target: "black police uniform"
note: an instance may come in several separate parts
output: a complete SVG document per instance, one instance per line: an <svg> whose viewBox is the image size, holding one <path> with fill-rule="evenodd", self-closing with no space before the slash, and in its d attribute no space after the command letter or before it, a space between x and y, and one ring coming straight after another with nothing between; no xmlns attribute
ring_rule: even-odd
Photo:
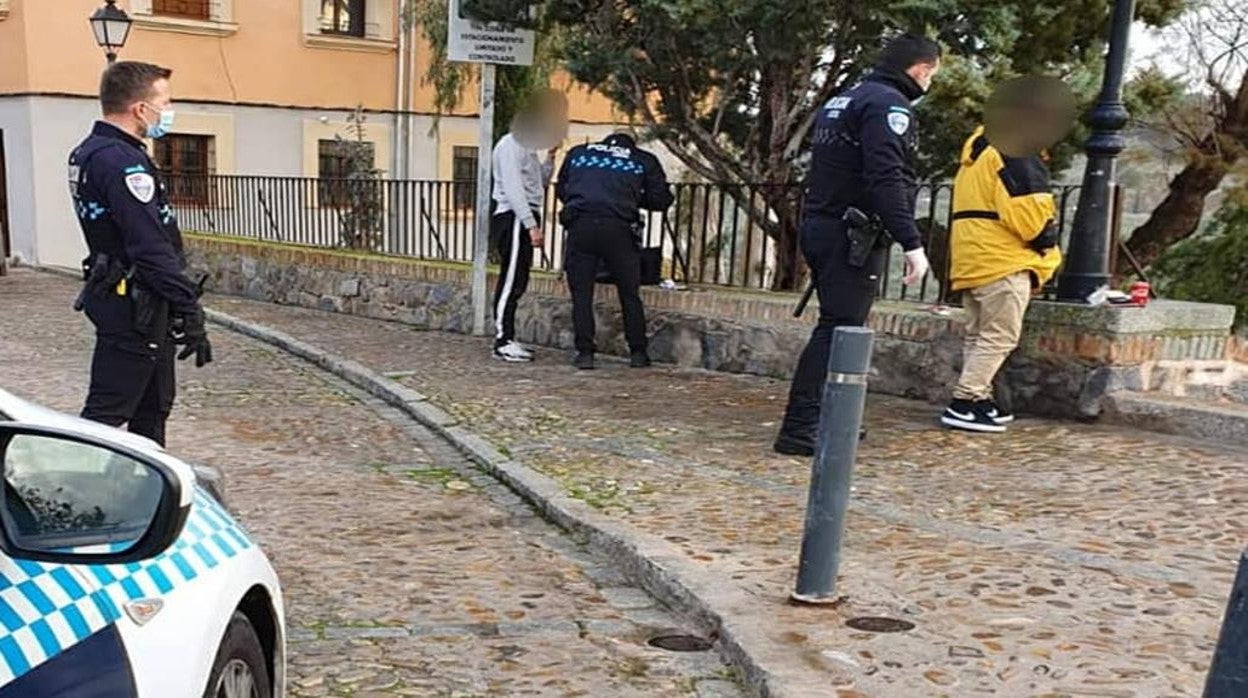
<svg viewBox="0 0 1248 698"><path fill-rule="evenodd" d="M672 205L674 198L660 162L652 153L637 147L633 139L626 135L616 133L601 142L574 147L566 156L557 179L556 194L563 206L559 219L569 232L565 268L572 297L575 345L578 352L593 354L595 350L595 324L593 306L594 285L601 259L614 277L622 308L627 343L634 354L645 353L647 346L644 311L640 295L640 260L635 228L640 222L640 210L661 211Z"/></svg>
<svg viewBox="0 0 1248 698"><path fill-rule="evenodd" d="M916 175L911 161L916 143L917 126L910 105L923 94L923 89L904 72L878 68L862 82L829 101L820 112L813 132L812 161L805 194L801 249L811 269L820 305L820 318L799 361L792 383L777 448L806 450L813 447L818 428L822 387L825 381L832 335L836 326L865 325L886 261L887 245L877 245L862 268L849 265L845 213L850 205L875 218L906 251L921 247L921 240L914 218Z"/></svg>
<svg viewBox="0 0 1248 698"><path fill-rule="evenodd" d="M170 338L170 315L200 315L197 289L185 273L182 238L157 169L140 140L110 124L97 121L91 133L69 156L69 176L72 199L90 254L83 267L107 265L112 271L97 267L89 274L96 282L83 291L83 308L96 329L97 340L92 362L90 387L82 417L114 426L127 424L129 430L164 445L165 424L175 398L174 342Z"/></svg>

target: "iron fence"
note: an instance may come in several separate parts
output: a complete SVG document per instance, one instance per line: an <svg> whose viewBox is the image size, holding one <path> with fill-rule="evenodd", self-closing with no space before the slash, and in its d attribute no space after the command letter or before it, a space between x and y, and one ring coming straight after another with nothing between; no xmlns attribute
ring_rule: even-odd
<svg viewBox="0 0 1248 698"><path fill-rule="evenodd" d="M470 262L473 254L475 185L474 181L364 180L227 175L197 176L178 175L167 178L172 202L183 230L329 248L350 248L430 260ZM675 203L666 212L644 214L638 232L644 246L662 248L665 276L679 283L770 290L780 281L800 278L797 234L780 235L781 229L799 230L801 187L795 184L772 185L674 183ZM948 300L948 243L952 190L949 184L928 184L920 188L916 214L934 270L914 288L902 285L902 258L893 247L880 290L882 298L940 303ZM552 271L561 271L567 236L558 224L559 204L550 194L541 209L546 242L535 257L535 266ZM1056 188L1063 248L1067 239L1078 189L1077 185Z"/></svg>

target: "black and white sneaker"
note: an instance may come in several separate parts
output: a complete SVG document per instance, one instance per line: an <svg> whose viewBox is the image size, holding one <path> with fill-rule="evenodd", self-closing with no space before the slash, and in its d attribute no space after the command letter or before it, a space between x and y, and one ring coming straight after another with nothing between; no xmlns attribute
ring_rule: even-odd
<svg viewBox="0 0 1248 698"><path fill-rule="evenodd" d="M1014 414L1002 408L992 399L986 399L977 402L976 404L981 406L985 412L996 424L1003 425L1009 424L1015 420Z"/></svg>
<svg viewBox="0 0 1248 698"><path fill-rule="evenodd" d="M989 415L984 403L965 400L954 399L941 416L941 423L948 427L962 430L989 433L1001 433L1007 430L1003 424L997 423L993 417Z"/></svg>
<svg viewBox="0 0 1248 698"><path fill-rule="evenodd" d="M511 341L496 347L493 351L493 356L498 359L508 362L515 363L527 363L533 361L533 354L517 342Z"/></svg>

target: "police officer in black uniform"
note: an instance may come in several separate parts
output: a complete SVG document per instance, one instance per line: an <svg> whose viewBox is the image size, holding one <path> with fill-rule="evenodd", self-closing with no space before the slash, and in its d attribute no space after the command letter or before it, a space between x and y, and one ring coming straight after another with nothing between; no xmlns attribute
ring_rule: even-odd
<svg viewBox="0 0 1248 698"><path fill-rule="evenodd" d="M638 148L632 136L626 133L616 133L600 142L578 146L568 153L557 177L556 194L563 206L559 219L569 232L565 268L572 299L576 354L574 365L580 369L593 369L596 348L593 298L595 281L601 260L614 277L622 309L626 338L631 353L630 366L637 368L649 367L644 309L639 293L640 279L639 241L636 230L641 221L640 210L663 211L672 204L674 198L661 163L651 152Z"/></svg>
<svg viewBox="0 0 1248 698"><path fill-rule="evenodd" d="M820 317L795 371L784 420L773 449L785 455L813 455L819 421L820 403L834 328L844 325L865 325L886 261L887 248L894 240L905 250L906 284L920 280L929 267L915 220L916 177L912 163L918 131L911 105L924 95L940 65L941 46L928 38L907 34L889 41L873 71L863 81L828 102L820 112L813 133L812 160L805 198L801 248L811 270L819 301ZM850 231L860 235L866 228L880 231L864 263L850 263Z"/></svg>
<svg viewBox="0 0 1248 698"><path fill-rule="evenodd" d="M155 65L122 61L109 67L102 77L100 91L103 119L95 124L91 133L69 156L69 181L73 203L90 253L83 265L86 283L74 306L85 312L95 327L97 337L83 417L114 426L127 425L129 430L164 445L165 425L175 397L174 345L182 345L178 359L194 357L198 367L213 360L197 286L187 277L181 236L160 173L146 152L143 138L159 138L168 133L173 123L168 70Z"/></svg>

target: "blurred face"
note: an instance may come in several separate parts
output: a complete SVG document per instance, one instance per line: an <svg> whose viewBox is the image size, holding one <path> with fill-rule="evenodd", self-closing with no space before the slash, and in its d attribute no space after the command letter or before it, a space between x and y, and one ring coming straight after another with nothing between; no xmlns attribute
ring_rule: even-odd
<svg viewBox="0 0 1248 698"><path fill-rule="evenodd" d="M1053 146L1065 138L1074 124L1076 113L1075 100L1068 87L1056 80L1032 77L1025 77L998 88L1003 98L991 100L985 112L985 122L988 140L1004 154L1016 157L1029 157Z"/></svg>

